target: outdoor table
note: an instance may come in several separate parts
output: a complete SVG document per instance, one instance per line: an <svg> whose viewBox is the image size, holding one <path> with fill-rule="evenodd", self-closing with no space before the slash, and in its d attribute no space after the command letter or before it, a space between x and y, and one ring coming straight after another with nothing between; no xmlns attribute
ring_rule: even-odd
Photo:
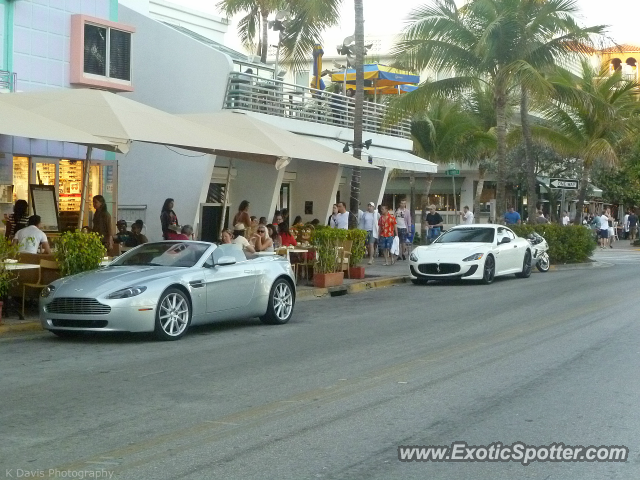
<svg viewBox="0 0 640 480"><path fill-rule="evenodd" d="M275 256L276 254L276 252L275 251L269 252L262 251L260 252L256 252L252 255L261 256Z"/></svg>

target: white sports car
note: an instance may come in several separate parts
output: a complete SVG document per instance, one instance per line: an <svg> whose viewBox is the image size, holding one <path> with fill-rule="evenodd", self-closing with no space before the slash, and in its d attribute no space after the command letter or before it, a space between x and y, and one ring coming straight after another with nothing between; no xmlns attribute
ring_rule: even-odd
<svg viewBox="0 0 640 480"><path fill-rule="evenodd" d="M431 245L418 247L410 254L410 269L411 281L415 284L426 284L429 280L440 279L449 279L480 280L486 284L491 284L496 276L513 274L521 278L529 277L532 269L531 248L528 241L515 235L513 231L503 225L485 224L456 226L440 235Z"/></svg>

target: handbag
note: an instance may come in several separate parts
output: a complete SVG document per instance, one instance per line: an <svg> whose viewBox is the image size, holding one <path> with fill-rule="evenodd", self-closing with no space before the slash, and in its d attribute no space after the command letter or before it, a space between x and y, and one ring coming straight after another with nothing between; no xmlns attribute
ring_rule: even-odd
<svg viewBox="0 0 640 480"><path fill-rule="evenodd" d="M399 237L397 236L395 236L393 240L392 246L390 250L390 253L393 255L399 255L400 251L399 250Z"/></svg>

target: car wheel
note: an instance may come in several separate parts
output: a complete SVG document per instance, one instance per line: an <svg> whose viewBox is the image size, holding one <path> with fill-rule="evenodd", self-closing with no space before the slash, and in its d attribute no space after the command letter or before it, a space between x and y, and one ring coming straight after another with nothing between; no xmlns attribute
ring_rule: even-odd
<svg viewBox="0 0 640 480"><path fill-rule="evenodd" d="M539 271L544 273L549 271L550 267L550 263L548 254L547 253L543 253L540 257L538 262L536 266Z"/></svg>
<svg viewBox="0 0 640 480"><path fill-rule="evenodd" d="M190 302L186 294L181 290L174 288L170 288L163 293L158 304L156 315L155 330L154 332L156 337L161 340L179 340L186 332L191 320L191 307Z"/></svg>
<svg viewBox="0 0 640 480"><path fill-rule="evenodd" d="M273 285L270 292L267 310L266 314L260 317L261 321L266 324L275 325L286 324L292 316L295 300L294 292L290 284L282 278L277 280Z"/></svg>
<svg viewBox="0 0 640 480"><path fill-rule="evenodd" d="M83 332L78 331L64 330L50 330L50 332L57 336L61 338L76 338L80 336Z"/></svg>
<svg viewBox="0 0 640 480"><path fill-rule="evenodd" d="M429 280L427 279L413 279L412 277L411 282L415 285L427 285Z"/></svg>
<svg viewBox="0 0 640 480"><path fill-rule="evenodd" d="M495 261L493 256L489 255L486 259L484 265L482 283L487 284L491 284L495 277Z"/></svg>
<svg viewBox="0 0 640 480"><path fill-rule="evenodd" d="M522 272L516 274L516 277L521 278L529 278L531 274L532 267L531 262L531 255L530 251L526 251L525 256L523 262L523 267Z"/></svg>

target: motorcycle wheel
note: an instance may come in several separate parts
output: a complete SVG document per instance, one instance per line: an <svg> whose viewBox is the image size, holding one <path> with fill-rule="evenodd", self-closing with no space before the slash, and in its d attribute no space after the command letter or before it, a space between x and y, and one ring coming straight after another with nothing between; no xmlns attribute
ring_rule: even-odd
<svg viewBox="0 0 640 480"><path fill-rule="evenodd" d="M549 257L547 253L543 253L540 257L536 265L536 267L539 271L543 273L548 272L550 268L550 264Z"/></svg>

